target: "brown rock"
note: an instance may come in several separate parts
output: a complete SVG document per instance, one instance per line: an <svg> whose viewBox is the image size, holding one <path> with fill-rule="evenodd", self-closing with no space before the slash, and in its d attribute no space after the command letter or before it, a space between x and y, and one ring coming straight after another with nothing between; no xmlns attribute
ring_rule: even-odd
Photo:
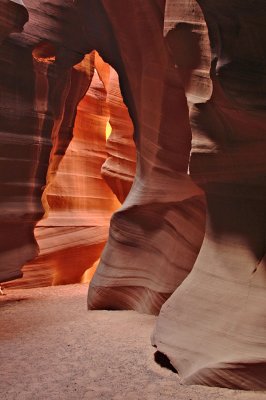
<svg viewBox="0 0 266 400"><path fill-rule="evenodd" d="M162 35L163 15L151 2L132 1L112 3L104 0L103 6L109 18L113 31L113 40L119 43L121 58L119 68L121 83L127 96L127 104L134 123L138 165L134 182L129 194L121 208L112 216L109 239L102 255L101 261L90 285L88 300L88 308L131 308L146 312L157 313L163 303L189 273L195 261L203 237L204 221L204 200L201 190L192 182L187 173L191 142L191 134L187 102L180 74L169 59L169 54ZM130 15L130 19L123 18L124 15ZM126 80L123 74L123 67L126 72Z"/></svg>
<svg viewBox="0 0 266 400"><path fill-rule="evenodd" d="M235 1L231 3L216 1L200 0L208 26L213 52L212 72L213 92L208 102L195 105L192 111L193 145L190 168L193 178L204 188L207 199L207 222L205 236L201 250L191 274L162 308L152 341L161 352L165 353L180 374L184 383L257 390L266 388L266 360L265 287L266 283L265 264L265 158L265 83L262 78L266 60L265 27L266 10L263 2L247 2Z"/></svg>

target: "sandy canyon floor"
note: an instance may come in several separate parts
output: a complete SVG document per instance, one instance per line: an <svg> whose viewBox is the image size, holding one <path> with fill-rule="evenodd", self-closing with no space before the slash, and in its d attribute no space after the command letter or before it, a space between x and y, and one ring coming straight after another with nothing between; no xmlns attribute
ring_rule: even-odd
<svg viewBox="0 0 266 400"><path fill-rule="evenodd" d="M184 386L179 384L178 376L170 371L162 368L153 361L154 349L150 344L150 337L155 321L155 317L130 311L87 311L86 306L87 285L70 285L35 289L5 290L6 296L0 296L0 400L96 400L100 399L107 400L171 400L266 400L266 393L233 391L225 389L196 386Z"/></svg>

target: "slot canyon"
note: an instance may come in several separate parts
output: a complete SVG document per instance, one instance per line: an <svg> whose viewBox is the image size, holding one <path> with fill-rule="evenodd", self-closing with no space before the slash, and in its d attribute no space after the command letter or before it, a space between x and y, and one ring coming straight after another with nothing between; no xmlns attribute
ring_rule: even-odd
<svg viewBox="0 0 266 400"><path fill-rule="evenodd" d="M1 204L0 245L0 305L1 319L0 340L2 351L0 389L4 399L104 399L257 400L266 400L266 120L266 3L261 0L4 0L0 0L0 191ZM30 368L24 361L35 345L42 353L32 351ZM97 352L100 360L93 371L90 363ZM74 368L65 356L73 346L71 358L76 360ZM24 365L24 371L17 375L18 363ZM131 383L125 383L126 374L132 374ZM119 378L111 372L120 370Z"/></svg>

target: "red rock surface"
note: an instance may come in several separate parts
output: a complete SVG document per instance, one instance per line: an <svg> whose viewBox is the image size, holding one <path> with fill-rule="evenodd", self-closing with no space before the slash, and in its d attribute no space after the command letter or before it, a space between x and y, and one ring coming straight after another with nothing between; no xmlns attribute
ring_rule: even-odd
<svg viewBox="0 0 266 400"><path fill-rule="evenodd" d="M106 99L107 94L103 84L94 68L94 54L85 58L83 62L75 67L72 73L71 88L68 97L71 105L78 86L83 94L88 87L87 92L78 105L72 139L60 164L57 159L58 155L54 155L55 160L51 159L47 181L47 185L42 199L46 209L46 217L39 222L35 230L35 234L40 250L40 255L32 264L45 269L49 266L53 272L52 284L60 284L80 282L85 271L91 267L100 256L107 238L110 218L115 209L119 207L119 203L113 193L101 177L101 167L107 156L106 151L106 125L109 118L109 111ZM61 124L59 135L64 135L64 126L69 126L69 111L66 104L65 119Z"/></svg>
<svg viewBox="0 0 266 400"><path fill-rule="evenodd" d="M112 25L114 40L119 42L122 65L126 72L127 83L120 66L122 85L127 84L128 103L135 127L135 137L137 149L137 165L136 176L131 190L124 204L112 217L109 240L103 252L99 266L90 285L88 300L89 308L131 308L147 312L158 313L162 304L190 272L196 258L203 237L204 217L204 202L202 193L192 182L187 174L191 137L188 108L182 81L177 69L171 64L162 34L163 26L163 13L151 3L131 2L119 3L103 2L103 6L109 17ZM120 18L128 12L131 16L130 20ZM136 22L146 20L145 25Z"/></svg>
<svg viewBox="0 0 266 400"><path fill-rule="evenodd" d="M107 238L110 216L119 205L115 196L104 182L100 174L101 166L107 157L105 135L106 122L110 119L110 100L106 103L107 91L94 69L94 61L89 56L78 66L72 69L72 65L82 59L82 55L73 50L75 38L71 37L65 49L65 41L70 37L66 33L63 21L67 18L73 25L76 21L70 11L71 2L61 4L42 2L38 8L36 1L25 1L30 17L22 35L10 38L3 47L3 60L8 54L10 64L16 67L18 56L12 47L16 45L20 51L20 57L28 62L29 68L22 67L20 80L29 81L21 88L22 96L27 97L24 87L31 91L32 98L28 105L30 116L21 120L25 120L25 130L31 125L34 133L28 136L28 143L18 140L18 146L27 149L31 142L37 141L40 147L33 147L32 159L26 154L27 163L21 172L23 179L28 180L32 173L30 191L34 187L32 202L25 198L25 207L34 207L39 211L31 216L28 224L25 215L21 222L14 221L3 224L3 233L6 237L3 241L3 267L1 271L0 281L5 281L21 276L20 270L27 260L35 259L24 267L24 276L22 280L5 283L6 287L15 286L26 287L51 284L79 282L87 268L91 267L99 257ZM88 89L94 74L94 80L90 89L90 101L83 101L78 112L73 141L72 137L77 105ZM46 191L42 198L46 214L35 230L36 241L32 232L35 225L42 215L41 193L47 182ZM112 86L117 93L116 98L120 95L117 77L114 77ZM24 212L21 196L15 201L20 212ZM11 92L10 97L12 101L12 80L5 82L5 87ZM122 192L124 196L129 189L128 179ZM19 100L17 100L18 114L22 112ZM14 80L19 71L11 70ZM132 142L131 149L132 160L135 149ZM34 258L38 253L37 242L40 249L40 257ZM126 109L121 100L118 107ZM17 9L22 9L25 15L26 9L19 5ZM112 68L105 63L110 75ZM8 71L4 70L3 82ZM11 10L15 9L16 4L12 3ZM10 124L12 118L5 116ZM13 144L14 154L18 153ZM20 26L14 31L22 30ZM15 196L16 185L13 191ZM11 232L6 235L7 230ZM19 126L14 127L19 130Z"/></svg>
<svg viewBox="0 0 266 400"><path fill-rule="evenodd" d="M221 1L199 0L208 26L212 50L211 74L213 89L210 99L204 103L195 104L191 113L193 132L193 144L190 168L192 176L205 190L207 201L207 220L205 236L200 253L190 275L162 308L154 334L153 341L161 352L166 353L172 364L179 372L184 383L210 385L246 389L265 389L266 385L266 322L265 306L266 302L265 237L265 135L266 131L264 66L266 61L265 23L266 9L262 2L248 2L234 1L229 4Z"/></svg>
<svg viewBox="0 0 266 400"><path fill-rule="evenodd" d="M65 107L64 118L60 126L58 136L64 138L72 132L67 132L75 120L72 139L63 157L53 148L50 160L47 181L47 185L42 198L46 213L44 218L38 223L34 233L40 249L39 256L23 268L24 278L18 281L5 283L4 287L30 287L54 284L63 284L77 282L89 278L90 272L83 277L84 272L91 268L100 256L107 239L110 217L120 204L113 193L101 177L101 167L107 157L106 140L106 125L109 120L115 127L119 125L113 110L120 112L126 121L131 121L121 97L117 75L109 65L103 62L98 54L92 53L85 57L84 61L74 67L71 78L71 85ZM129 132L124 135L122 130L121 139L128 137L128 144L133 166L135 148ZM77 99L86 93L79 103L77 109L77 114L73 113L73 100L76 96L78 87L80 94ZM39 57L36 62L43 62L44 59L39 49ZM107 101L110 90L118 105L117 107L112 97ZM120 146L113 140L113 152ZM120 151L120 158L123 158L123 147ZM129 123L132 137L133 125ZM123 184L117 179L121 189ZM55 139L54 147L59 145ZM122 194L128 190L126 186ZM38 57L35 49L34 56ZM112 170L116 169L117 162Z"/></svg>
<svg viewBox="0 0 266 400"><path fill-rule="evenodd" d="M21 32L23 29L24 24L28 21L28 12L21 1L1 0L0 27L0 44L7 38L10 33Z"/></svg>
<svg viewBox="0 0 266 400"><path fill-rule="evenodd" d="M15 32L20 32L28 19L27 9L23 5L8 1L2 0L0 4L0 113L1 128L0 167L1 172L0 183L1 187L0 196L1 200L0 259L0 281L19 277L22 275L20 270L23 263L37 255L37 248L33 233L34 223L40 216L40 209L36 197L40 197L39 185L33 186L33 179L35 175L34 154L39 145L38 138L26 130L27 122L31 117L34 122L32 98L32 91L33 83L30 75L21 71L31 69L31 60L26 53L22 58L23 50L14 42L9 42L8 35Z"/></svg>

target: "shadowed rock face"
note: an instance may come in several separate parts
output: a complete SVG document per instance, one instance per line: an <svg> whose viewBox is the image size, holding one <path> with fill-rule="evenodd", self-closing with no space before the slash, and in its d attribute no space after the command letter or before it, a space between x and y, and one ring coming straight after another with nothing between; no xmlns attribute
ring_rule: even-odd
<svg viewBox="0 0 266 400"><path fill-rule="evenodd" d="M112 217L108 241L89 289L88 308L125 308L158 314L163 304L152 339L158 350L166 355L185 383L213 385L245 389L265 389L265 332L265 155L265 26L266 10L263 0L226 2L217 0L147 1L140 0L50 1L24 0L31 17L23 33L6 37L0 48L0 67L3 122L1 128L6 153L1 160L6 169L1 190L4 211L1 226L2 243L4 247L0 280L18 276L21 265L37 253L32 229L43 213L40 200L49 164L49 172L63 171L68 158L77 104L92 84L86 75L84 84L75 88L72 68L94 49L118 72L123 97L133 124L137 155L136 175L129 194L122 206ZM119 168L114 171L114 151L109 140L109 157L102 170L103 176L119 199L123 200L128 189L121 190L124 177ZM103 73L100 79L106 91L111 84ZM205 229L205 212L207 208L207 220ZM132 171L130 162L125 167Z"/></svg>
<svg viewBox="0 0 266 400"><path fill-rule="evenodd" d="M266 89L264 75L266 56L265 26L266 8L262 2L246 2L234 1L229 4L221 1L199 0L209 31L213 60L211 70L213 89L210 99L205 103L195 104L191 112L191 121L193 132L193 140L190 170L194 180L205 190L207 202L207 224L202 248L190 275L162 308L153 337L153 343L157 345L159 350L167 355L171 363L179 372L184 383L222 386L245 389L266 389L266 349L265 342L266 326L265 322L266 286L265 251L265 198L266 192L265 167L265 109Z"/></svg>
<svg viewBox="0 0 266 400"><path fill-rule="evenodd" d="M63 155L69 140L69 134L65 130L63 140L58 133L64 113L65 103L71 84L71 71L61 63L55 60L55 54L47 55L40 43L53 43L50 47L60 51L60 42L64 31L58 27L63 27L64 11L68 9L66 1L61 8L62 14L56 19L52 18L52 12L44 13L48 3L30 2L26 3L30 16L29 21L22 34L12 34L3 41L0 48L1 124L1 218L1 261L0 282L21 276L21 267L29 260L34 258L38 253L38 248L33 233L34 226L44 213L41 203L41 196L45 181L50 157L51 149ZM11 32L20 32L27 19L28 12L22 4L5 2L0 14L7 11L9 16L14 17L14 27ZM76 107L75 99L72 99L74 112ZM13 25L11 17L8 24Z"/></svg>
<svg viewBox="0 0 266 400"><path fill-rule="evenodd" d="M116 198L126 196L131 187L135 171L135 148L133 140L133 126L121 96L117 73L96 54L92 52L80 63L73 67L71 75L71 86L66 100L64 114L51 153L46 181L47 185L42 197L45 215L35 228L35 236L40 249L39 256L23 267L23 279L4 283L4 287L32 287L55 284L63 284L87 281L95 269L95 263L99 258L107 239L110 219L112 214L120 205ZM51 43L43 42L34 48L33 55L36 69L55 61L55 50ZM70 142L64 155L54 149L58 144L58 140L66 141L69 136ZM35 81L40 93L44 74L38 73ZM113 189L113 193L101 176L101 167L104 162L104 174ZM111 134L106 145L106 127L108 119L112 130ZM109 147L111 152L111 158L106 154ZM70 136L73 128L73 137Z"/></svg>
<svg viewBox="0 0 266 400"><path fill-rule="evenodd" d="M0 5L1 5L0 20L0 45L10 33L18 32L22 32L24 24L28 21L28 11L24 6L22 2L9 0L1 0Z"/></svg>
<svg viewBox="0 0 266 400"><path fill-rule="evenodd" d="M9 46L6 42L9 34L13 32L20 32L28 19L28 12L24 6L10 1L0 1L0 8L0 94L1 147L0 152L1 185L0 198L1 215L0 219L1 223L0 238L0 262L1 266L0 275L0 281L17 278L22 275L20 270L21 266L25 261L34 257L37 253L37 248L33 233L34 222L39 218L40 214L34 204L33 188L30 181L32 166L27 170L26 164L33 164L33 153L38 143L33 139L29 144L28 139L24 134L25 121L32 104L32 95L31 90L32 82L31 77L22 76L21 71L15 73L15 66L20 62L21 67L26 69L31 68L31 63L28 57L21 59L21 49L14 44ZM20 103L19 110L14 110L14 103ZM25 91L24 85L28 86L28 90ZM21 136L25 140L20 140Z"/></svg>

